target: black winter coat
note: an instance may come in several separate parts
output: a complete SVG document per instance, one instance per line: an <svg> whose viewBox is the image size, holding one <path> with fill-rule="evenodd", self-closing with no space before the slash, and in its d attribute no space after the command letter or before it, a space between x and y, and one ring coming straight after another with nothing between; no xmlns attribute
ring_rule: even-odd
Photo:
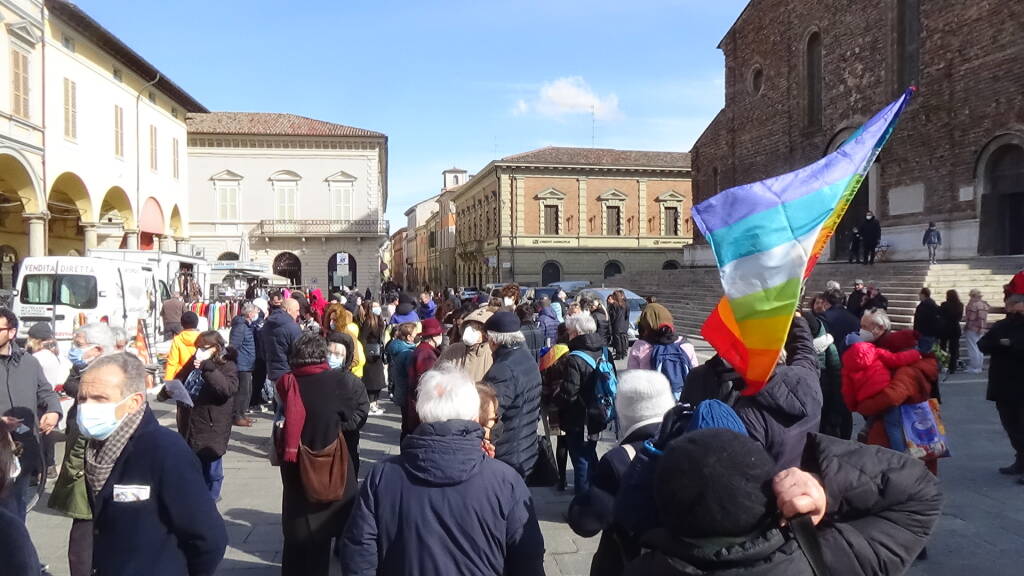
<svg viewBox="0 0 1024 576"><path fill-rule="evenodd" d="M568 519L570 527L579 535L590 538L598 532L602 532L598 548L591 562L590 576L618 576L622 574L625 558L633 558L640 554L641 548L621 527L614 523L615 502L622 480L629 470L639 444L656 436L662 423L658 422L639 427L622 440L619 446L611 449L602 456L591 481L591 490L584 494L576 495L570 505Z"/></svg>
<svg viewBox="0 0 1024 576"><path fill-rule="evenodd" d="M596 332L606 343L610 342L611 329L608 315L603 308L599 308L592 311L591 315L595 321L597 328Z"/></svg>
<svg viewBox="0 0 1024 576"><path fill-rule="evenodd" d="M778 471L799 465L808 433L819 430L823 398L819 380L818 356L813 346L813 341L807 321L800 316L793 320L787 342L787 365L778 366L767 383L756 395L739 397L733 407L746 427L749 436L763 445L776 462Z"/></svg>
<svg viewBox="0 0 1024 576"><path fill-rule="evenodd" d="M964 304L951 302L946 301L939 305L940 327L939 337L953 338L954 337L959 338L962 332L960 323L963 319L964 311Z"/></svg>
<svg viewBox="0 0 1024 576"><path fill-rule="evenodd" d="M535 362L539 361L539 352L544 347L545 339L542 327L536 322L522 322L520 331L525 336L525 344Z"/></svg>
<svg viewBox="0 0 1024 576"><path fill-rule="evenodd" d="M925 336L934 338L940 336L942 332L942 321L940 315L939 307L932 298L926 298L920 301L915 310L913 326L914 330Z"/></svg>
<svg viewBox="0 0 1024 576"><path fill-rule="evenodd" d="M920 461L901 453L812 433L807 442L808 453L803 462L802 469L819 475L827 495L827 514L817 528L825 562L833 576L852 576L904 573L925 545L940 515L942 496L938 481ZM662 576L720 574L760 576L813 576L813 572L802 550L788 530L770 527L752 537L732 540L704 539L676 540L661 530L644 543L653 550L641 556L627 566L624 576Z"/></svg>
<svg viewBox="0 0 1024 576"><path fill-rule="evenodd" d="M629 313L628 309L613 303L608 309L610 334L615 335L628 333L629 325Z"/></svg>
<svg viewBox="0 0 1024 576"><path fill-rule="evenodd" d="M493 352L493 364L482 379L496 390L499 402L500 432L494 440L496 458L510 465L525 478L532 472L538 452L537 428L540 416L541 380L538 364L524 344L514 348L500 347Z"/></svg>
<svg viewBox="0 0 1024 576"><path fill-rule="evenodd" d="M230 359L219 365L213 359L208 359L199 366L205 383L198 396L193 400L194 406L190 408L182 404L178 405L179 431L188 444L201 460L205 462L216 460L225 454L233 422L233 397L238 389L238 372L236 364ZM194 355L179 372L176 379L184 382L194 369Z"/></svg>
<svg viewBox="0 0 1024 576"><path fill-rule="evenodd" d="M1024 403L1024 383L1021 378L1024 374L1024 314L1008 314L1006 318L995 323L982 337L978 343L979 349L991 358L987 396L989 401Z"/></svg>
<svg viewBox="0 0 1024 576"><path fill-rule="evenodd" d="M206 486L198 459L177 433L160 425L147 406L142 420L117 460L108 480L100 491L90 502L93 512L93 543L92 566L96 574L116 576L154 576L213 575L223 557L228 541L225 525ZM148 488L148 498L137 502L115 502L115 486L143 486Z"/></svg>
<svg viewBox="0 0 1024 576"><path fill-rule="evenodd" d="M865 290L854 290L848 295L846 302L846 307L849 312L859 319L865 308L865 304L867 300L867 295Z"/></svg>
<svg viewBox="0 0 1024 576"><path fill-rule="evenodd" d="M275 381L281 376L291 371L288 359L292 344L302 335L302 331L298 324L281 307L272 311L261 330L261 337L263 341L263 352L267 366L267 377Z"/></svg>
<svg viewBox="0 0 1024 576"><path fill-rule="evenodd" d="M504 463L487 457L481 450L482 430L475 422L452 420L421 425L403 441L401 455L388 458L373 467L364 482L356 506L341 543L342 570L347 576L375 576L379 574L404 574L413 576L498 575L543 576L544 545L529 490L520 476Z"/></svg>
<svg viewBox="0 0 1024 576"><path fill-rule="evenodd" d="M578 336L569 341L570 353L563 355L558 361L563 365L561 385L555 396L554 402L559 408L559 420L562 430L574 431L586 428L589 434L597 434L605 429L604 414L597 401L596 380L594 376L595 369L591 368L584 360L573 355L573 351L580 351L596 360L600 358L606 348L606 343L600 335L593 333Z"/></svg>
<svg viewBox="0 0 1024 576"><path fill-rule="evenodd" d="M865 219L858 228L862 236L864 245L868 247L874 247L878 245L881 239L881 229L880 224L877 218L870 219Z"/></svg>

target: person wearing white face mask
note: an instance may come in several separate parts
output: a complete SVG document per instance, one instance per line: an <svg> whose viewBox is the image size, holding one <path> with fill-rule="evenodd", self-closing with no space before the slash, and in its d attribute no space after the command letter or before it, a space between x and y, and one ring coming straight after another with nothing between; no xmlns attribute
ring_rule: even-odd
<svg viewBox="0 0 1024 576"><path fill-rule="evenodd" d="M354 342L348 334L341 332L332 332L327 339L327 352L326 361L332 373L336 373L335 383L342 391L342 396L350 400L355 419L359 421L358 425L344 431L345 438L349 454L357 474L360 466L359 455L360 430L368 415L372 413L372 406L367 395L366 388L362 380L353 374L350 369L350 360L354 354Z"/></svg>
<svg viewBox="0 0 1024 576"><path fill-rule="evenodd" d="M198 459L180 435L159 424L146 402L145 368L139 359L129 354L117 353L97 358L83 375L78 396L78 428L87 440L84 476L93 520L90 532L93 573L117 575L147 574L151 575L214 574L223 556L228 541L225 525L208 490Z"/></svg>
<svg viewBox="0 0 1024 576"><path fill-rule="evenodd" d="M192 393L194 407L178 404L178 421L179 431L199 458L202 465L204 478L214 501L219 501L224 477L222 458L226 451L231 429L233 424L234 396L238 390L237 350L227 347L222 335L215 331L208 331L200 334L195 343L197 348L192 360L178 373L188 389L191 380L201 379L202 385L197 392Z"/></svg>
<svg viewBox="0 0 1024 576"><path fill-rule="evenodd" d="M462 328L461 341L450 345L438 358L438 365L449 364L467 373L474 382L480 382L491 367L493 362L492 352L486 341L486 332L483 326L491 316L491 312L482 308L469 313L462 321Z"/></svg>

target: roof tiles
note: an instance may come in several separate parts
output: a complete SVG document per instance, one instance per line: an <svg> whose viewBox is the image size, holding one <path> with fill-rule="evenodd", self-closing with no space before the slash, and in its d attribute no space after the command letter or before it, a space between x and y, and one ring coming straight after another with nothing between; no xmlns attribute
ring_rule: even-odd
<svg viewBox="0 0 1024 576"><path fill-rule="evenodd" d="M186 119L189 133L198 134L251 135L276 136L354 137L387 137L382 133L363 129L309 118L297 115L284 113L217 112L198 114L189 114Z"/></svg>

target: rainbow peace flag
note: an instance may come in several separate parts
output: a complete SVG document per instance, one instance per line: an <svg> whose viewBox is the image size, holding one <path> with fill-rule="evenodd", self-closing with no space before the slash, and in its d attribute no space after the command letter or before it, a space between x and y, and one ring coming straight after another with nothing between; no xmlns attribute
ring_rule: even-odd
<svg viewBox="0 0 1024 576"><path fill-rule="evenodd" d="M793 172L758 182L728 189L693 207L693 218L715 254L725 295L702 327L702 335L744 378L747 384L744 394L751 395L760 390L772 375L796 311L803 283L810 274L880 150L891 134L900 115L914 92L911 88L862 126L836 151L816 162Z"/></svg>

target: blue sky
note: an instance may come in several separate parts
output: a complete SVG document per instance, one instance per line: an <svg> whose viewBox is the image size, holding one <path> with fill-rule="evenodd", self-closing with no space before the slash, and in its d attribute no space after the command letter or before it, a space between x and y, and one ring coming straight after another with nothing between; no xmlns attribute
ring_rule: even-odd
<svg viewBox="0 0 1024 576"><path fill-rule="evenodd" d="M515 2L386 0L345 1L197 0L78 0L80 6L211 110L287 112L384 132L389 136L390 161L388 214L394 230L405 223L402 213L412 204L439 191L442 170L454 165L474 173L492 159L549 145L584 146L686 151L723 104L723 58L716 45L745 6L746 0L519 0Z"/></svg>

